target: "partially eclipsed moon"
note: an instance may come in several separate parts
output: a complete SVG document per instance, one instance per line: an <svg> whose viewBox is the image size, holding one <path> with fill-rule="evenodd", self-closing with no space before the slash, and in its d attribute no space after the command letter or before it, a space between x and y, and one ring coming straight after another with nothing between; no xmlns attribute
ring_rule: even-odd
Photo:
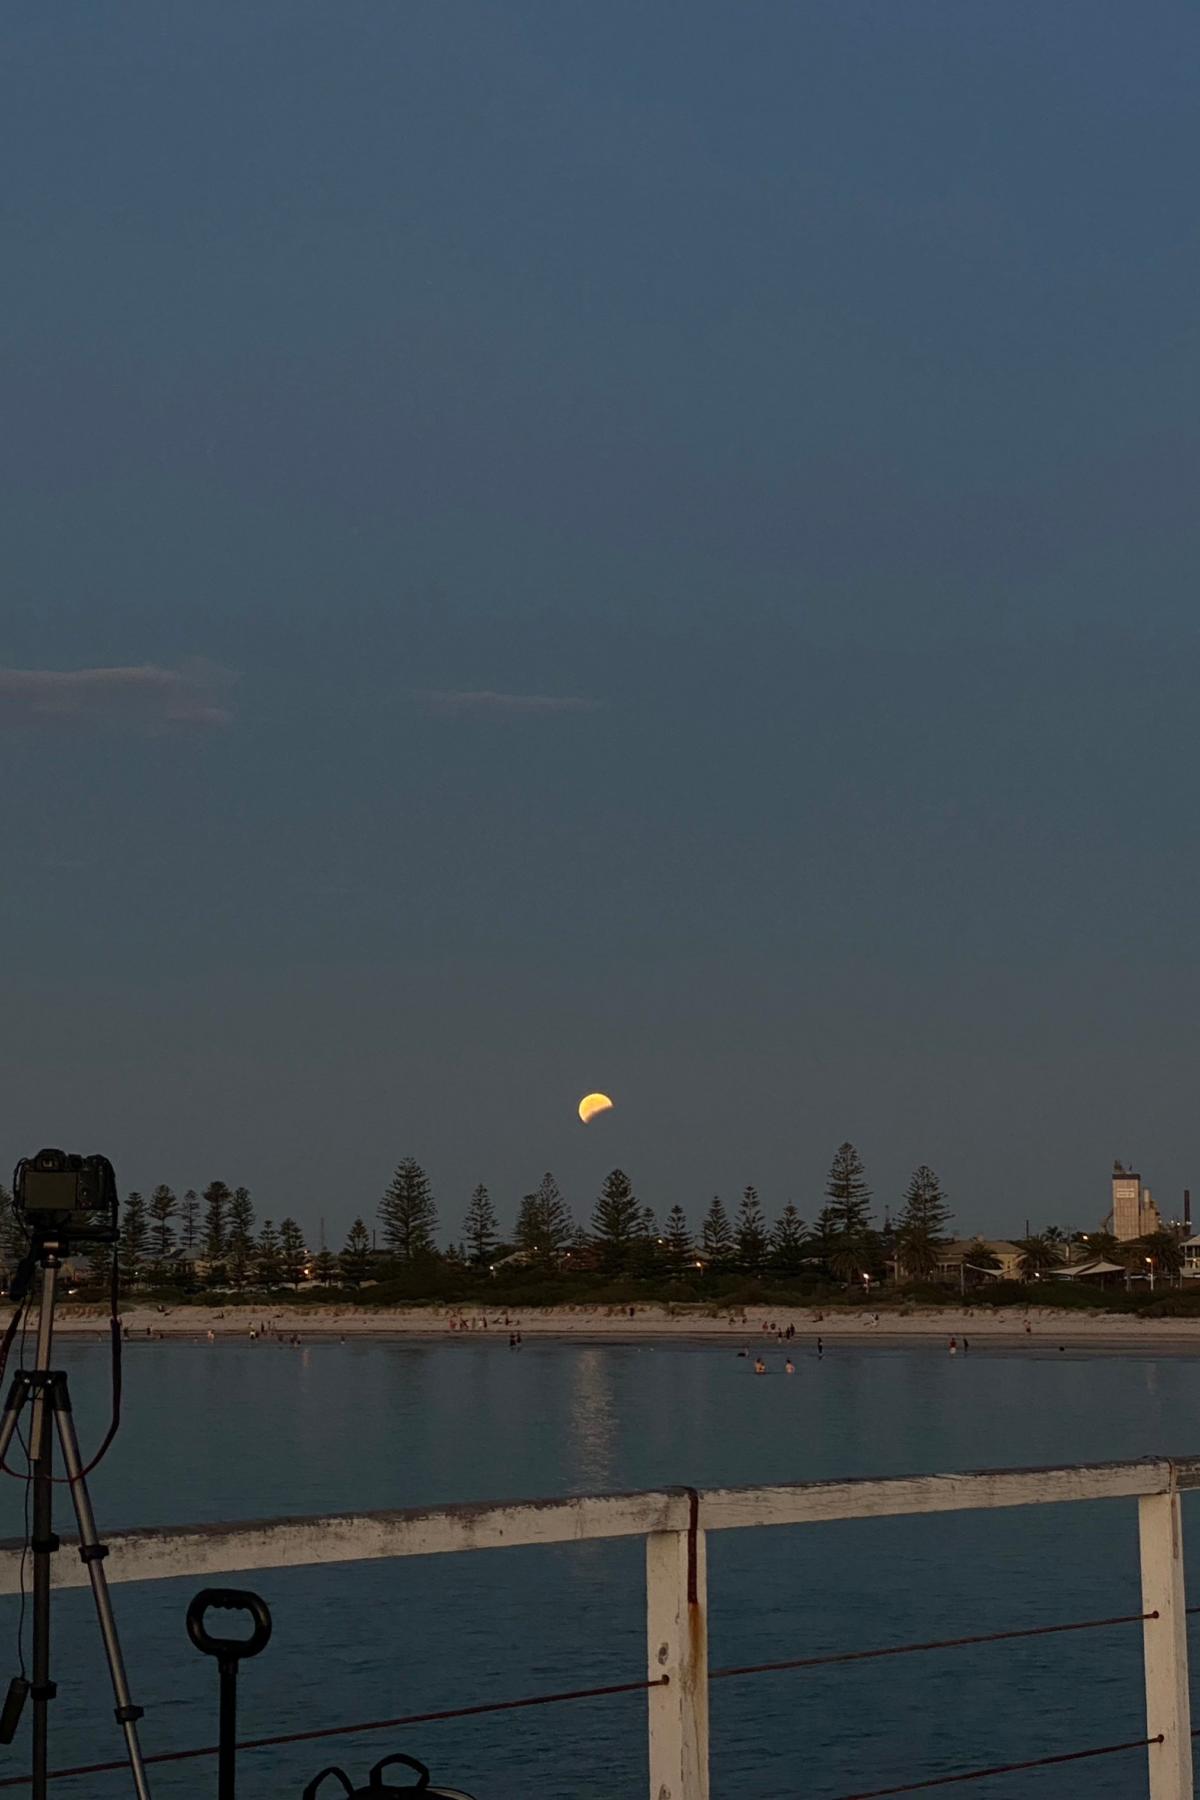
<svg viewBox="0 0 1200 1800"><path fill-rule="evenodd" d="M613 1108L613 1102L606 1094L594 1092L587 1095L580 1101L578 1109L580 1119L586 1125L597 1115Z"/></svg>

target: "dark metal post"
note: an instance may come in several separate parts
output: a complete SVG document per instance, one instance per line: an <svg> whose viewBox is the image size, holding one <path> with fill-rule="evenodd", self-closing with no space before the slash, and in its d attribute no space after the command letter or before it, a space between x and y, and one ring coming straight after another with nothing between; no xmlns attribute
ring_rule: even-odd
<svg viewBox="0 0 1200 1800"><path fill-rule="evenodd" d="M221 1657L219 1661L219 1733L218 1800L235 1800L236 1784L237 1696L237 1661L231 1658Z"/></svg>

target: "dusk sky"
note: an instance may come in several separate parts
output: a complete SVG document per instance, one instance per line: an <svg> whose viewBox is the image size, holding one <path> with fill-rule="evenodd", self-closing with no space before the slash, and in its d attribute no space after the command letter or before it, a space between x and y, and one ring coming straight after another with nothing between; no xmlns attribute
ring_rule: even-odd
<svg viewBox="0 0 1200 1800"><path fill-rule="evenodd" d="M1140 8L1105 0L687 0L62 1L8 12L4 28L4 598L0 627L4 1160L51 1143L112 1156L122 1187L246 1182L262 1212L340 1237L408 1153L428 1167L449 1236L476 1181L488 1182L502 1217L551 1168L581 1219L614 1163L660 1213L757 1184L771 1216L790 1196L811 1221L838 1142L858 1144L881 1211L920 1160L938 1169L964 1231L1099 1223L1114 1155L1139 1167L1166 1213L1200 1176L1197 763L1199 13L1191 0ZM594 1087L617 1105L585 1129L574 1107Z"/></svg>

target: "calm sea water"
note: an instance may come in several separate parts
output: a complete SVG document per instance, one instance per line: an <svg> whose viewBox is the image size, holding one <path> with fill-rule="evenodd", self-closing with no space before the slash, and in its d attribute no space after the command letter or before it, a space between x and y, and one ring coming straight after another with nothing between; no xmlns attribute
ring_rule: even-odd
<svg viewBox="0 0 1200 1800"><path fill-rule="evenodd" d="M516 1355L498 1338L438 1342L129 1346L125 1428L92 1486L102 1528L679 1484L716 1485L1116 1458L1198 1449L1196 1360L983 1350L951 1360L942 1348L831 1347L821 1363L800 1344L797 1374L756 1379L731 1346L528 1344ZM523 1550L269 1573L254 1581L275 1611L275 1639L242 1680L241 1727L250 1736L639 1677L644 1670L643 1551L638 1543ZM1135 1502L715 1534L709 1539L713 1667L1138 1611ZM1124 1628L721 1682L712 1689L714 1793L721 1800L829 1800L937 1772L1142 1736L1139 1631ZM250 1800L298 1800L306 1781L330 1759L361 1773L386 1750L404 1748L483 1800L608 1800L645 1795L645 1700L635 1695L246 1755L239 1790ZM214 1741L216 1668L190 1650L183 1628L191 1581L114 1588L135 1698L147 1707L143 1742L149 1751ZM55 1598L55 1760L59 1765L120 1753L89 1595L69 1593ZM1144 1793L1143 1757L1136 1753L965 1790L1049 1800ZM107 1418L107 1353L95 1346L63 1346L85 1449ZM155 1795L190 1800L216 1793L209 1762L154 1771ZM58 1783L65 1800L125 1795L127 1776ZM0 1533L19 1535L22 1488L3 1483ZM15 1671L16 1601L0 1601L0 1641ZM0 1758L0 1775L25 1767L26 1732Z"/></svg>

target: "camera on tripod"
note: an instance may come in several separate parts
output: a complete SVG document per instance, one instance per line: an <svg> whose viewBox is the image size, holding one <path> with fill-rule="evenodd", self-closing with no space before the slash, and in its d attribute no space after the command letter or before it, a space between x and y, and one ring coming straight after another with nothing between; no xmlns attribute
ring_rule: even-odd
<svg viewBox="0 0 1200 1800"><path fill-rule="evenodd" d="M114 1171L108 1159L100 1155L81 1156L48 1147L18 1163L13 1178L13 1209L17 1220L32 1242L56 1237L63 1243L115 1244L118 1237L118 1197Z"/></svg>
<svg viewBox="0 0 1200 1800"><path fill-rule="evenodd" d="M137 1800L150 1800L137 1728L142 1712L130 1695L104 1569L107 1548L99 1540L86 1478L107 1452L119 1427L121 1390L117 1260L114 1248L110 1329L112 1352L112 1413L109 1428L97 1451L86 1464L80 1449L65 1371L54 1369L52 1360L57 1287L64 1254L79 1243L116 1245L118 1238L118 1197L113 1167L103 1155L79 1156L51 1148L18 1162L13 1179L13 1213L29 1242L9 1287L15 1309L0 1343L1 1370L18 1332L29 1319L29 1295L35 1274L41 1273L34 1366L17 1368L0 1416L0 1469L4 1469L14 1439L25 1452L27 1492L32 1492L25 1539L32 1559L33 1648L30 1669L13 1678L0 1711L0 1743L12 1743L26 1698L33 1702L31 1783L34 1800L47 1800L49 1779L49 1710L58 1690L50 1674L51 1561L61 1545L53 1525L55 1446L60 1448L78 1530L78 1550L92 1589L115 1700L114 1716L123 1731ZM28 1406L28 1435L19 1435L19 1421Z"/></svg>

